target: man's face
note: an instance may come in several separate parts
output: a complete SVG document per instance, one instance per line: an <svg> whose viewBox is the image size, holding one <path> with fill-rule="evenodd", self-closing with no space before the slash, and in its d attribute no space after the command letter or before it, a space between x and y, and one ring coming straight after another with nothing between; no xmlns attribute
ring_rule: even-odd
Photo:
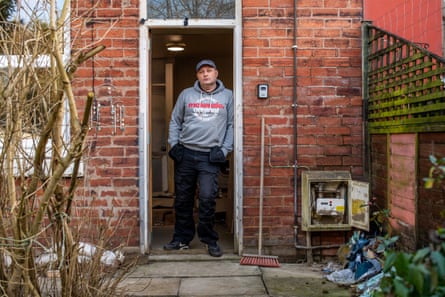
<svg viewBox="0 0 445 297"><path fill-rule="evenodd" d="M197 80L198 78L200 84L202 88L214 86L218 77L218 72L215 68L205 65L201 67L197 73Z"/></svg>

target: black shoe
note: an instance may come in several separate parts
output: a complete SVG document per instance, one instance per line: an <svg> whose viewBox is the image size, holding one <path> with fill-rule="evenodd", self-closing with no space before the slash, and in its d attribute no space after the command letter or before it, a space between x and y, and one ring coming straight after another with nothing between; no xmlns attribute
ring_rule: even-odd
<svg viewBox="0 0 445 297"><path fill-rule="evenodd" d="M188 243L181 243L183 242L175 241L174 240L169 243L165 245L164 246L164 250L182 250L189 249L189 247Z"/></svg>
<svg viewBox="0 0 445 297"><path fill-rule="evenodd" d="M220 257L224 254L223 253L221 249L217 243L215 242L216 243L208 244L207 246L208 252L210 256L215 257Z"/></svg>

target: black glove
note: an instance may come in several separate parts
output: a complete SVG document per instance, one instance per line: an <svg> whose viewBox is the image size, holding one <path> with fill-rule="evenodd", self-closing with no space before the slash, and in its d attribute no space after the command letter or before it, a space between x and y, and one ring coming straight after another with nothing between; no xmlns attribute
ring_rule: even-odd
<svg viewBox="0 0 445 297"><path fill-rule="evenodd" d="M183 157L184 151L184 147L183 145L178 143L171 148L168 153L171 158L175 161L177 162L181 162Z"/></svg>
<svg viewBox="0 0 445 297"><path fill-rule="evenodd" d="M209 157L209 161L213 163L225 163L226 158L223 152L220 147L213 147L210 152Z"/></svg>

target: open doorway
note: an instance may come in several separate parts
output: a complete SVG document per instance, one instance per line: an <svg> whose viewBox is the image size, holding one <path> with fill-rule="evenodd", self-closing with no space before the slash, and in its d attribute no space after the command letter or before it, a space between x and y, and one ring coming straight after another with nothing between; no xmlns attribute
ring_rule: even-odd
<svg viewBox="0 0 445 297"><path fill-rule="evenodd" d="M216 62L219 72L219 77L227 88L233 89L233 29L178 28L170 29L150 29L151 52L150 63L150 88L149 92L151 144L150 150L151 154L151 171L150 220L151 240L150 247L151 253L163 253L163 245L170 241L173 233L174 221L174 164L168 156L168 129L171 111L180 92L185 88L193 85L196 79L195 70L196 63L202 59L211 59ZM221 169L219 180L219 193L216 208L216 228L220 237L220 244L226 254L234 251L234 227L233 154L231 154L226 166ZM195 236L195 240L191 244L191 253L198 252L204 247ZM169 44L184 46L184 51L171 52L166 49Z"/></svg>

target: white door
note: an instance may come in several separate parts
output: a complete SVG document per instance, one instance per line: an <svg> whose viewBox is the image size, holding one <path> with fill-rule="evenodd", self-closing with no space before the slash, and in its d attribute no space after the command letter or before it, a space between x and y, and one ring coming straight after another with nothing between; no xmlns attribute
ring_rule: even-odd
<svg viewBox="0 0 445 297"><path fill-rule="evenodd" d="M151 1L141 0L140 57L141 89L140 102L140 160L140 190L140 216L141 252L148 253L156 240L153 236L153 231L159 221L154 217L158 211L157 205L161 200L153 200L154 196L170 196L172 187L172 169L166 158L168 149L166 145L166 133L160 133L153 130L156 122L165 131L171 107L166 105L162 111L163 119L159 113L155 114L153 108L160 108L159 102L154 102L153 83L158 84L153 79L158 68L153 68L155 61L163 60L165 65L170 65L171 70L173 85L173 101L179 91L195 80L194 73L194 66L201 58L213 58L221 68L222 78L225 85L233 89L235 100L235 149L232 155L231 180L231 214L234 251L242 254L242 135L236 131L242 131L242 88L241 21L240 17L241 1L233 1L237 17L231 18L193 18L175 19L157 18L153 13L153 7L147 11L146 5ZM166 53L166 44L175 43L185 43L185 49L190 54L172 53ZM218 42L224 41L230 35L230 42L218 46ZM152 3L165 3L173 1L153 1ZM165 102L168 104L169 100L167 95ZM209 1L200 1L204 4ZM164 87L160 84L157 88Z"/></svg>

